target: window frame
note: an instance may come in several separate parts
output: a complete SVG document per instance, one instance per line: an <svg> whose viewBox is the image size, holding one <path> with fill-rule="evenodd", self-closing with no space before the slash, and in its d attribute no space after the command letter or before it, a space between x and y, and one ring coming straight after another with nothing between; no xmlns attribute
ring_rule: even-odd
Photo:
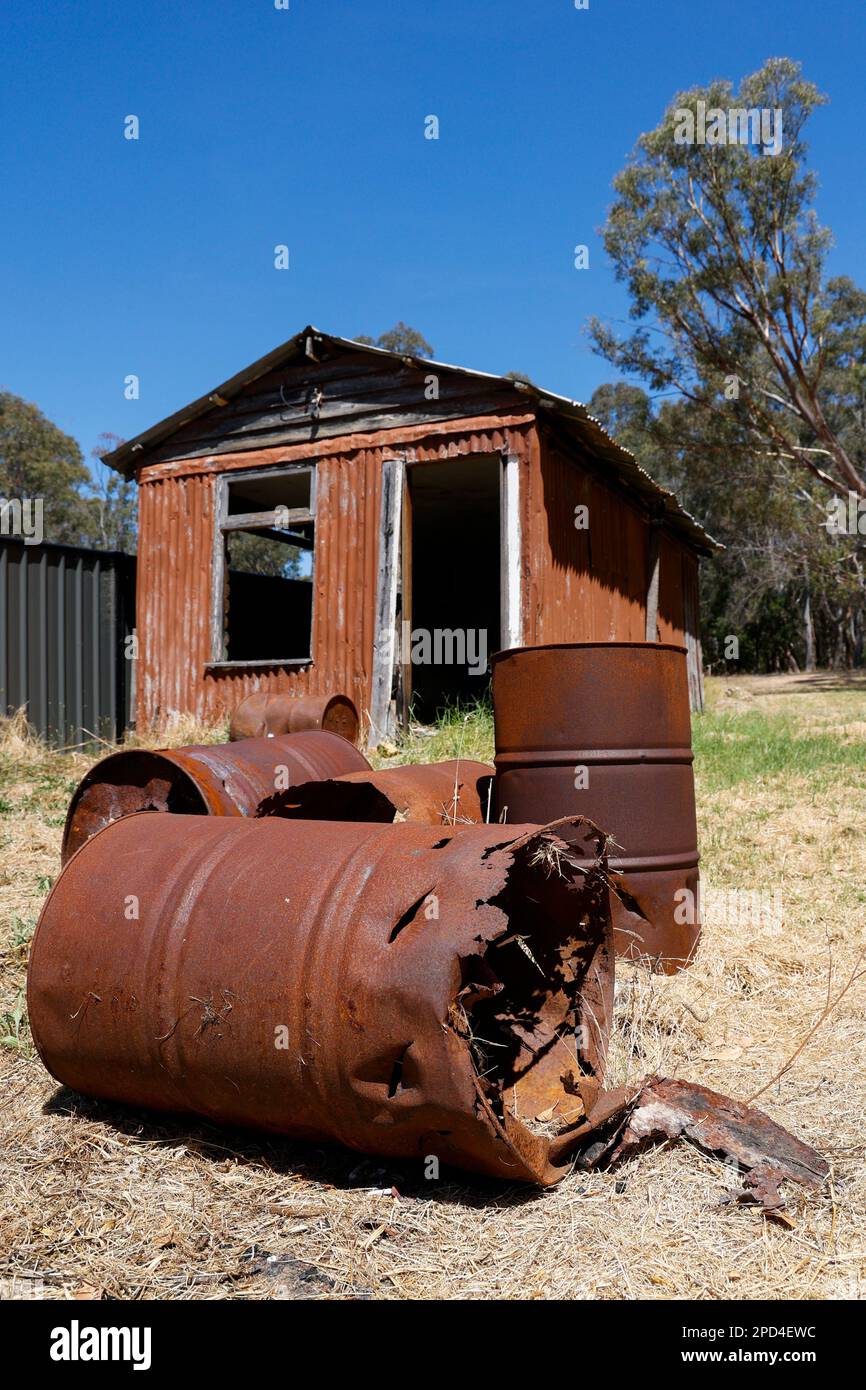
<svg viewBox="0 0 866 1390"><path fill-rule="evenodd" d="M273 525L277 508L259 512L229 515L229 489L233 484L306 473L310 480L309 508L293 508L288 510L288 523L316 523L317 497L317 465L312 460L298 463L274 464L267 468L235 470L219 475L215 483L213 542L211 573L210 659L205 664L206 670L233 670L248 668L309 666L314 664L312 652L316 621L316 538L314 529L310 581L312 588L310 643L311 651L308 656L236 661L227 660L226 620L225 614L226 575L228 568L227 541L232 532Z"/></svg>

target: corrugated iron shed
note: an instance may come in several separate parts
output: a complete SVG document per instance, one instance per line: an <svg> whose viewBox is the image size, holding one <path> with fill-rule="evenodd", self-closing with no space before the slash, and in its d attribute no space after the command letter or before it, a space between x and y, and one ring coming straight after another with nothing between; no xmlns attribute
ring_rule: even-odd
<svg viewBox="0 0 866 1390"><path fill-rule="evenodd" d="M222 717L254 690L302 695L344 691L379 738L415 698L426 715L443 699L480 693L483 684L418 669L399 648L402 627L484 630L489 649L563 641L662 640L687 646L693 704L701 701L697 587L698 563L716 544L669 491L659 486L580 404L524 382L375 348L307 327L284 344L106 457L109 463L140 486L138 628L140 651L139 718L150 724L182 710L208 720ZM252 480L300 473L313 478L302 520L313 559L302 601L311 609L307 649L264 653L251 638L240 656L226 637L229 621L239 622L241 583L228 572L227 527L233 524L228 492L247 489ZM286 617L301 591L276 597L260 584L262 600L246 611ZM576 528L576 509L589 508L590 528Z"/></svg>

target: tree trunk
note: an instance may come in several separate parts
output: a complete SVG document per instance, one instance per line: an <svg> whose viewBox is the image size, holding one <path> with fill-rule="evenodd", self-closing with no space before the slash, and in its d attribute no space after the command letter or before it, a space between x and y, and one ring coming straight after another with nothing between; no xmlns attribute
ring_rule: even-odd
<svg viewBox="0 0 866 1390"><path fill-rule="evenodd" d="M805 671L810 672L815 671L815 636L811 610L811 600L809 587L807 583L803 614L805 646Z"/></svg>

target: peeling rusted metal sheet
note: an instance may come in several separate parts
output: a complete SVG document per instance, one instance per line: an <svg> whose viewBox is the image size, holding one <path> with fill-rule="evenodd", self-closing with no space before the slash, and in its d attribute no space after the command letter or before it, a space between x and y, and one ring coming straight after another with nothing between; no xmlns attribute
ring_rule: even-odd
<svg viewBox="0 0 866 1390"><path fill-rule="evenodd" d="M273 736L310 730L323 730L339 735L355 745L358 741L359 721L357 709L348 696L341 694L311 695L296 697L283 693L260 691L247 697L238 705L231 720L230 740Z"/></svg>
<svg viewBox="0 0 866 1390"><path fill-rule="evenodd" d="M652 1144L685 1138L704 1151L735 1165L745 1178L745 1190L737 1199L752 1201L771 1213L785 1206L778 1187L786 1179L808 1187L818 1187L829 1174L829 1166L818 1152L789 1133L762 1112L692 1082L648 1076L633 1095L616 1094L606 1138L595 1139L579 1160L587 1167L612 1166ZM601 1114L596 1110L597 1131Z"/></svg>
<svg viewBox="0 0 866 1390"><path fill-rule="evenodd" d="M689 963L698 940L698 852L687 668L683 647L639 642L568 644L504 651L493 658L497 816L520 822L546 822L563 815L583 813L607 829L612 838L610 868L622 877L613 920L618 954L649 959L668 973Z"/></svg>
<svg viewBox="0 0 866 1390"><path fill-rule="evenodd" d="M214 816L255 816L258 805L278 787L370 768L364 756L345 739L325 731L311 731L272 738L250 739L234 744L203 745L161 750L129 749L110 755L95 765L82 780L72 797L65 825L61 858L65 864L84 842L109 823L135 813L152 810Z"/></svg>
<svg viewBox="0 0 866 1390"><path fill-rule="evenodd" d="M355 772L333 779L307 783L273 794L259 808L258 815L313 820L391 822L405 821L435 825L479 824L488 820L492 797L493 767L488 764L466 760L450 760L437 764L400 766L373 772Z"/></svg>
<svg viewBox="0 0 866 1390"><path fill-rule="evenodd" d="M117 821L89 840L68 864L46 902L33 942L27 980L32 1033L45 1065L60 1082L92 1096L170 1111L183 1111L316 1141L333 1140L365 1152L418 1161L428 1156L505 1179L551 1184L568 1169L570 1132L584 1131L602 1080L612 999L609 897L601 831L577 819L552 827L437 827L144 815Z"/></svg>

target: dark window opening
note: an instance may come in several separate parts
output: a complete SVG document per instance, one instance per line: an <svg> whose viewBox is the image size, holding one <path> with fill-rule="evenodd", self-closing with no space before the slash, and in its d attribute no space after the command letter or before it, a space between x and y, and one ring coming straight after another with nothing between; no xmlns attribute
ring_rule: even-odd
<svg viewBox="0 0 866 1390"><path fill-rule="evenodd" d="M313 469L307 466L221 480L221 490L216 583L220 600L214 646L215 662L302 662L311 658L315 537L315 481Z"/></svg>

